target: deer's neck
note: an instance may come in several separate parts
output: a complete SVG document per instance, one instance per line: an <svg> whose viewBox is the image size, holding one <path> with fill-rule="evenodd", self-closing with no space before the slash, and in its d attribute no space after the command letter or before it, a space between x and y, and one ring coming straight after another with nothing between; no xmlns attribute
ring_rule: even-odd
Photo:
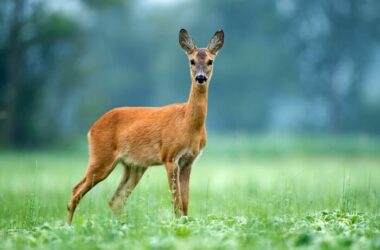
<svg viewBox="0 0 380 250"><path fill-rule="evenodd" d="M193 82L191 85L191 89L189 97L187 104L186 114L185 116L186 122L189 126L191 128L196 130L200 130L205 124L207 113L207 107L208 85L203 85L201 86Z"/></svg>

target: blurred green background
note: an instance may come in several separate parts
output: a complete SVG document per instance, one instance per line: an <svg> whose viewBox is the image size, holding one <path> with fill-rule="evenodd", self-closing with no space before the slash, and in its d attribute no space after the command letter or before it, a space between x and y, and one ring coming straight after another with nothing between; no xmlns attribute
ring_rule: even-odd
<svg viewBox="0 0 380 250"><path fill-rule="evenodd" d="M380 0L368 0L131 0L0 0L0 249L123 249L127 246L135 249L380 249ZM66 208L72 188L82 177L88 162L86 135L93 122L109 109L120 106L157 106L186 101L191 86L187 58L178 43L179 28L187 28L199 47L205 47L217 28L224 28L225 43L215 62L213 78L210 85L207 125L209 137L203 156L193 167L190 188L189 217L176 220L173 214L164 168L150 168L127 202L122 219L114 217L107 205L121 176L121 167L117 169L83 199L75 216L73 226L65 226Z"/></svg>
<svg viewBox="0 0 380 250"><path fill-rule="evenodd" d="M134 1L112 0L51 0L2 0L0 4L0 143L2 148L40 148L63 144L68 145L77 140L85 142L85 134L95 120L106 111L116 106L159 106L187 100L190 84L187 58L178 45L178 30L183 27L188 29L199 46L205 47L216 29L223 28L226 35L225 44L216 61L209 97L208 131L212 134L339 135L357 135L371 137L380 133L380 15L380 2L376 0L328 0L310 1L294 0L238 1L226 0L195 1L185 0L150 0Z"/></svg>

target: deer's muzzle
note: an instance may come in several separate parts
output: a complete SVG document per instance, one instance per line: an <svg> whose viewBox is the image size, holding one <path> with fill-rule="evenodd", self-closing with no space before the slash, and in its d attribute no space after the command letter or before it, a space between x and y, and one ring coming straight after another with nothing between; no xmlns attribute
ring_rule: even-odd
<svg viewBox="0 0 380 250"><path fill-rule="evenodd" d="M200 84L202 84L207 81L207 77L204 75L197 75L195 78L196 81Z"/></svg>

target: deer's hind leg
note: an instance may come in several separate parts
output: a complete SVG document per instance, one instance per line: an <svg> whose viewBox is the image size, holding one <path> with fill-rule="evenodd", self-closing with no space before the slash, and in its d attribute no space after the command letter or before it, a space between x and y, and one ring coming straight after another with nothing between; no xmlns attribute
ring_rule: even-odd
<svg viewBox="0 0 380 250"><path fill-rule="evenodd" d="M124 164L125 169L120 183L116 191L109 204L114 213L118 215L121 211L127 199L133 190L137 185L141 179L147 168L148 167L137 166L139 167L135 166L132 167Z"/></svg>
<svg viewBox="0 0 380 250"><path fill-rule="evenodd" d="M114 194L109 203L110 208L115 211L116 209L116 203L119 202L121 196L127 182L128 182L129 178L131 175L131 167L123 163L124 170L123 171L122 177L118 186Z"/></svg>
<svg viewBox="0 0 380 250"><path fill-rule="evenodd" d="M84 178L73 188L72 192L72 196L70 201L67 206L68 212L68 218L67 220L69 224L71 224L75 210L80 201L87 192L91 190L94 186L106 178L110 174L117 164L118 160L111 158L110 159L96 160L91 161L86 171Z"/></svg>

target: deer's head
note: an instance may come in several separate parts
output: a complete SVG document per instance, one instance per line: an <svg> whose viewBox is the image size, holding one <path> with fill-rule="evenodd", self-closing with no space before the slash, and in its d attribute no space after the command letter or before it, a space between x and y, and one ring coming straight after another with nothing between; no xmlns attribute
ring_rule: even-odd
<svg viewBox="0 0 380 250"><path fill-rule="evenodd" d="M181 46L186 53L188 57L190 66L190 70L192 82L196 83L200 85L207 85L211 78L213 70L213 63L216 56L219 51L223 45L224 41L224 33L222 30L218 30L212 38L207 47L208 48L197 48L197 47L186 30L182 28L179 33L179 42Z"/></svg>

